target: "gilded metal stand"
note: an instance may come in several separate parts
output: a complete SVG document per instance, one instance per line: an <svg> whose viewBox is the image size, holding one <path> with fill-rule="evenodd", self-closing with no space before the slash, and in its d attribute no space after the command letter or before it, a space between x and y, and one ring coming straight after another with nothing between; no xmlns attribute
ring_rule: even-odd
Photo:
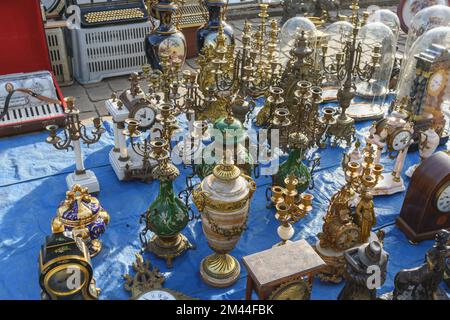
<svg viewBox="0 0 450 320"><path fill-rule="evenodd" d="M147 250L153 253L157 256L161 258L166 260L166 263L169 268L173 267L172 263L173 259L181 255L184 251L195 248L183 234L180 233L174 237L168 238L154 235L148 243Z"/></svg>

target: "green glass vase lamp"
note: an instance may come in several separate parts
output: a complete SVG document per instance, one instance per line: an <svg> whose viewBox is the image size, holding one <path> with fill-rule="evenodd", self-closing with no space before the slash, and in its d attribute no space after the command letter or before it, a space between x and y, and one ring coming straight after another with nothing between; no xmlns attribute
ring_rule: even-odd
<svg viewBox="0 0 450 320"><path fill-rule="evenodd" d="M303 162L309 143L308 138L303 134L299 132L294 132L289 135L288 139L290 150L291 150L287 159L281 164L277 173L271 177L273 186L277 186L286 187L285 181L288 176L293 174L298 181L296 188L297 192L300 194L306 191L311 184L313 172L320 162L320 157L311 160L312 164L310 168Z"/></svg>
<svg viewBox="0 0 450 320"><path fill-rule="evenodd" d="M177 61L181 67L184 63L186 58L187 48L186 41L184 35L177 27L173 20L173 15L178 8L178 3L183 3L183 1L160 0L154 1L151 0L146 2L151 17L159 21L159 26L153 26L152 32L145 37L144 44L145 52L148 62L154 70L162 70L160 59L162 54L169 56L169 62Z"/></svg>
<svg viewBox="0 0 450 320"><path fill-rule="evenodd" d="M193 248L193 246L185 236L181 232L185 227L189 221L189 209L181 199L174 193L173 186L173 181L179 176L180 172L172 163L169 154L167 139L160 138L151 142L152 150L150 157L158 161L158 165L153 170L152 175L160 181L160 187L159 194L143 215L141 221L145 219L145 227L140 235L140 239L145 249L166 260L167 267L171 268L173 259L179 256L186 250ZM149 242L146 235L150 231L154 233Z"/></svg>

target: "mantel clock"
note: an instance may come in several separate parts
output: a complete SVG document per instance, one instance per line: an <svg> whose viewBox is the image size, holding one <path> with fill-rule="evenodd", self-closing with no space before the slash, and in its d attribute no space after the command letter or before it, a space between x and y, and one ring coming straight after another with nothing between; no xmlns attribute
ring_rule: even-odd
<svg viewBox="0 0 450 320"><path fill-rule="evenodd" d="M93 269L91 265L89 251L87 247L80 237L73 237L72 232L59 232L46 237L45 243L41 249L39 259L39 283L42 289L41 296L42 300L89 300L98 299L99 291L96 287L96 282L93 276Z"/></svg>
<svg viewBox="0 0 450 320"><path fill-rule="evenodd" d="M446 125L446 121L442 110L444 105L446 95L448 96L450 92L449 80L450 70L450 49L442 46L434 45L414 57L417 61L416 68L416 75L410 95L412 104L411 109L414 116L415 131L420 132L424 131L433 126L435 127L437 132L441 138L441 144L446 142L448 138L448 133L444 130Z"/></svg>
<svg viewBox="0 0 450 320"><path fill-rule="evenodd" d="M142 255L136 252L136 261L132 263L132 267L135 272L134 277L129 274L124 275L125 282L124 286L126 290L131 292L131 300L192 300L194 299L181 293L161 287L165 280L164 275L158 271L156 267L152 267L149 261L144 261Z"/></svg>
<svg viewBox="0 0 450 320"><path fill-rule="evenodd" d="M397 225L406 235L411 241L416 242L427 239L433 239L436 233L442 229L450 229L450 154L441 151L436 153L425 160L417 168L412 176L407 193L404 200L400 215L396 221Z"/></svg>

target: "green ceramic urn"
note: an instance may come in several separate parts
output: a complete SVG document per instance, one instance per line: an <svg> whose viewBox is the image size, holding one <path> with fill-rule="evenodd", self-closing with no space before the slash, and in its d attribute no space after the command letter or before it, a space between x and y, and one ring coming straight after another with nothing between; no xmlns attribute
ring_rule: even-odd
<svg viewBox="0 0 450 320"><path fill-rule="evenodd" d="M250 176L252 175L253 167L253 158L245 146L245 142L247 138L247 132L242 122L230 115L218 119L214 122L212 135L219 135L222 137L214 137L214 142L203 150L203 163L195 167L196 173L200 179L204 179L208 175L212 174L215 165L221 162L227 150L232 151L233 156L233 160L244 173ZM213 151L216 150L221 150L222 154L222 157Z"/></svg>
<svg viewBox="0 0 450 320"><path fill-rule="evenodd" d="M286 188L285 181L286 177L293 173L298 180L297 190L299 194L303 193L309 186L311 181L311 173L309 168L302 161L305 155L306 149L307 151L308 141L307 137L303 134L298 132L294 132L289 135L289 145L291 150L289 155L287 159L281 164L277 173L273 177L273 185L281 186Z"/></svg>
<svg viewBox="0 0 450 320"><path fill-rule="evenodd" d="M152 174L154 178L160 180L160 187L159 194L149 207L145 213L146 228L143 233L145 237L146 229L154 233L154 234L147 246L147 250L166 260L168 267L171 267L173 258L177 257L192 246L187 239L181 232L185 227L189 221L189 215L188 208L182 200L174 193L173 186L173 182L179 174L179 170L170 162L167 149L161 154L155 157L160 164L153 170Z"/></svg>

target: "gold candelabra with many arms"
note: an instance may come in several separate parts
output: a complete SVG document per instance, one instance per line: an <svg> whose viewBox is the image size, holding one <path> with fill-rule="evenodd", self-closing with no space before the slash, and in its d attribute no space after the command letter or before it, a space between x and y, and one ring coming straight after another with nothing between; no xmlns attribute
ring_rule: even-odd
<svg viewBox="0 0 450 320"><path fill-rule="evenodd" d="M223 28L220 26L215 46L206 47L200 55L198 61L200 68L198 83L202 94L214 92L216 99L214 107L204 108L203 117L212 120L225 115L225 103L231 104L233 113L241 120L245 119L246 114L253 109L254 104L246 102L246 98L255 98L263 96L267 93L271 86L277 83L282 71L282 67L279 61L278 50L278 40L279 28L276 20L268 20L268 4L260 4L260 23L256 31L252 30L251 22L245 21L242 37L242 47L238 48L225 43L226 38L223 32Z"/></svg>
<svg viewBox="0 0 450 320"><path fill-rule="evenodd" d="M299 182L297 178L294 174L291 174L285 178L285 183L286 187L276 186L272 186L272 193L271 202L275 205L276 211L275 218L280 222L280 226L278 227L277 232L282 241L275 245L283 245L290 241L289 239L295 234L292 225L306 216L312 209L312 202L314 197L310 194L306 193L299 195L297 189L297 185Z"/></svg>
<svg viewBox="0 0 450 320"><path fill-rule="evenodd" d="M358 38L358 33L361 27L365 22L366 14L361 20L358 13L359 5L359 0L354 0L351 5L352 13L350 20L352 24L353 28L351 36L346 42L342 51L337 53L335 57L335 61L328 62L326 56L328 49L327 45L322 45L322 69L325 74L334 75L342 84L338 91L337 96L340 107L340 111L334 117L336 121L329 129L327 133L334 146L344 140L348 146L354 138L354 120L345 113L356 94L355 78L359 78L363 81L368 81L373 77L374 73L379 66L381 45L375 45L370 63L362 64L361 59L363 52L362 47L362 43Z"/></svg>

